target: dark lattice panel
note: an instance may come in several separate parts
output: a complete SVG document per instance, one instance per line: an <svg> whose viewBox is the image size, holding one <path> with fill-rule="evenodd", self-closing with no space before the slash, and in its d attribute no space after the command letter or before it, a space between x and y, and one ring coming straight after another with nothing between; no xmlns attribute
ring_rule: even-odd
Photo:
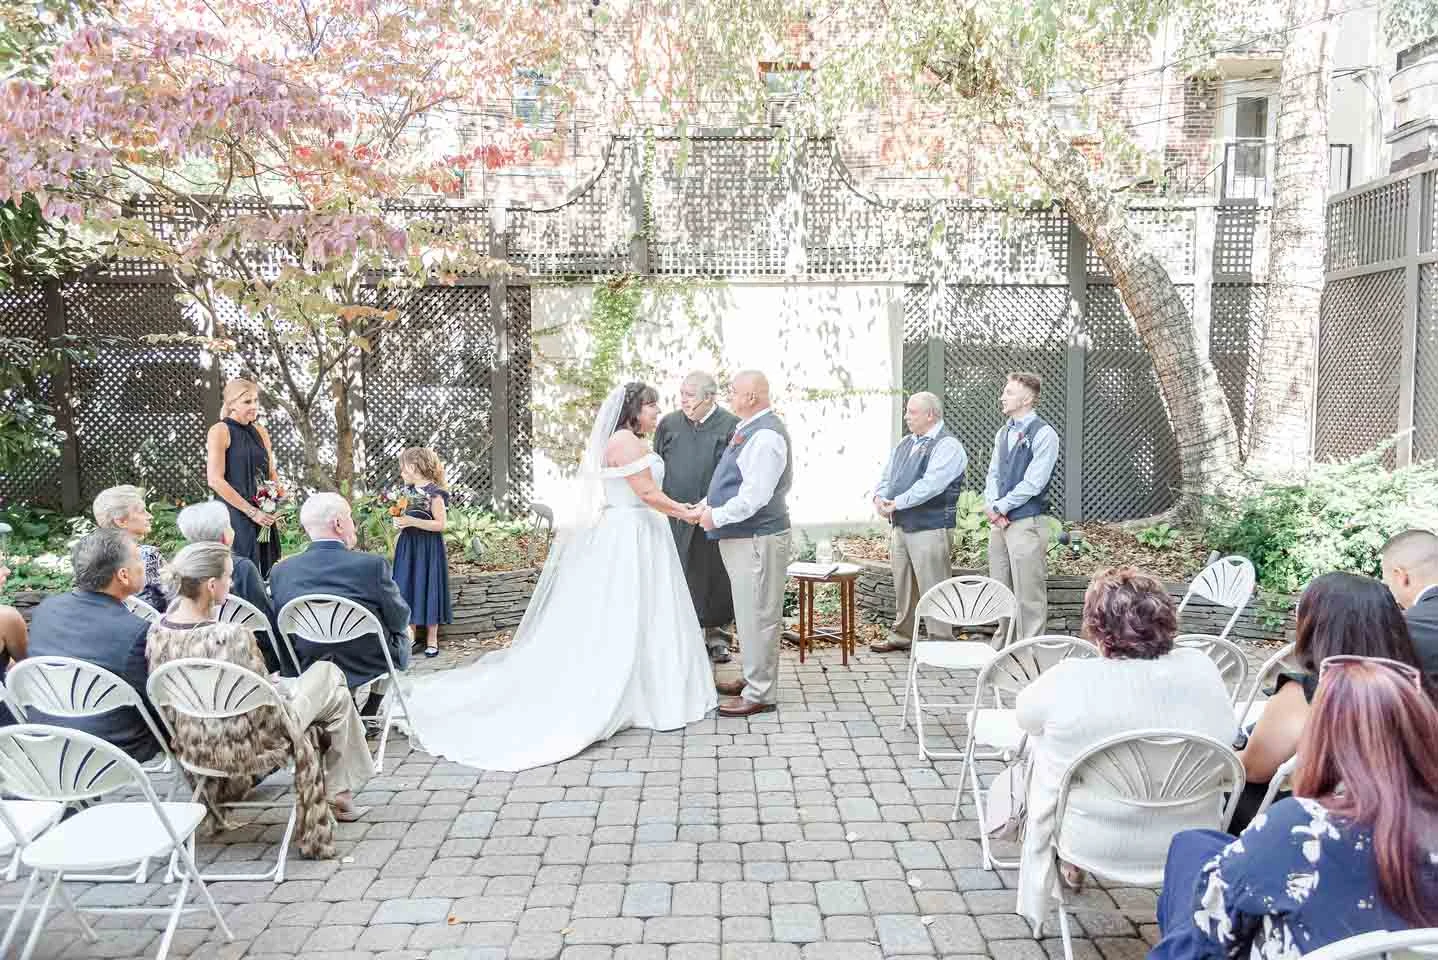
<svg viewBox="0 0 1438 960"><path fill-rule="evenodd" d="M1238 431L1241 448L1246 455L1259 372L1265 288L1261 285L1246 283L1215 283L1212 288L1209 354L1223 390Z"/></svg>
<svg viewBox="0 0 1438 960"><path fill-rule="evenodd" d="M902 353L902 383L905 394L911 394L932 389L928 379L929 340L935 335L932 320L930 288L916 285L906 287L903 304L904 312Z"/></svg>
<svg viewBox="0 0 1438 960"><path fill-rule="evenodd" d="M0 337L23 339L40 345L47 340L43 291L38 285L0 289ZM59 495L59 456L39 458L35 457L16 465L12 472L0 475L0 496L7 500L32 497L37 491L47 495L46 499L57 500ZM28 399L55 406L56 402L49 378L42 378L37 384L37 394ZM3 356L0 362L8 362Z"/></svg>
<svg viewBox="0 0 1438 960"><path fill-rule="evenodd" d="M1409 190L1418 186L1417 178L1408 178L1353 195L1329 205L1327 223L1327 270L1335 271L1387 261L1403 256L1408 219Z"/></svg>
<svg viewBox="0 0 1438 960"><path fill-rule="evenodd" d="M656 272L727 276L768 276L785 274L791 242L799 237L799 196L792 187L794 156L780 154L777 142L766 137L691 141L688 147L674 139L655 141L651 194L653 232L649 248L651 266Z"/></svg>
<svg viewBox="0 0 1438 960"><path fill-rule="evenodd" d="M1438 458L1438 264L1427 264L1421 268L1414 400L1414 437L1413 452L1415 460Z"/></svg>
<svg viewBox="0 0 1438 960"><path fill-rule="evenodd" d="M1424 252L1438 251L1438 170L1424 173L1422 188L1427 199L1424 208L1428 211L1429 227L1424 248Z"/></svg>
<svg viewBox="0 0 1438 960"><path fill-rule="evenodd" d="M1067 288L1043 286L948 286L939 316L945 347L943 398L946 424L962 441L971 461L964 487L981 491L997 431L1004 421L998 400L1008 372L1022 369L1040 374L1044 382L1038 412L1056 429L1061 443L1065 429L1065 378L1067 342ZM1064 461L1061 455L1050 486L1050 510L1060 514L1064 484Z"/></svg>
<svg viewBox="0 0 1438 960"><path fill-rule="evenodd" d="M509 338L508 372L509 436L509 496L506 505L511 511L520 512L526 511L533 497L532 341L531 335L532 311L531 287L507 287L508 309L507 317Z"/></svg>
<svg viewBox="0 0 1438 960"><path fill-rule="evenodd" d="M1213 271L1216 276L1247 276L1254 272L1255 237L1261 217L1267 215L1266 210L1262 210L1255 204L1222 204L1216 210L1213 258Z"/></svg>
<svg viewBox="0 0 1438 960"><path fill-rule="evenodd" d="M364 361L366 475L371 486L386 486L399 482L398 455L407 446L431 447L445 465L450 484L471 493L482 502L492 498L491 374L496 356L488 286L449 286L428 288L403 295L401 323L382 334Z"/></svg>
<svg viewBox="0 0 1438 960"><path fill-rule="evenodd" d="M1089 343L1085 365L1082 508L1085 519L1127 519L1158 514L1174 502L1180 478L1179 456L1150 358L1114 286L1090 285L1086 326Z"/></svg>
<svg viewBox="0 0 1438 960"><path fill-rule="evenodd" d="M1146 249L1155 253L1173 278L1190 277L1195 273L1196 215L1193 209L1138 208L1129 211L1129 223L1137 230L1144 241ZM1101 278L1108 276L1107 268L1090 245L1087 257L1087 270L1090 277Z"/></svg>
<svg viewBox="0 0 1438 960"><path fill-rule="evenodd" d="M957 283L1003 283L1034 284L1067 282L1068 219L1057 208L1018 211L966 203L952 203L943 205L942 269L947 280Z"/></svg>
<svg viewBox="0 0 1438 960"><path fill-rule="evenodd" d="M1399 269L1328 282L1324 291L1319 334L1315 454L1322 461L1338 460L1362 453L1393 434L1397 428L1404 271Z"/></svg>
<svg viewBox="0 0 1438 960"><path fill-rule="evenodd" d="M635 232L628 187L635 159L633 146L629 140L615 140L594 179L566 201L554 208L512 210L508 215L508 258L534 274L565 275L589 275L625 272L629 267L630 239ZM707 201L704 209L714 209Z"/></svg>
<svg viewBox="0 0 1438 960"><path fill-rule="evenodd" d="M212 386L198 347L182 343L130 343L101 345L91 361L72 367L73 413L81 470L81 497L87 500L106 487L122 483L138 483L159 494L194 497L203 494L207 402ZM68 332L85 338L108 337L134 338L149 334L189 333L192 329L175 298L173 288L165 284L101 283L70 286L64 292Z"/></svg>

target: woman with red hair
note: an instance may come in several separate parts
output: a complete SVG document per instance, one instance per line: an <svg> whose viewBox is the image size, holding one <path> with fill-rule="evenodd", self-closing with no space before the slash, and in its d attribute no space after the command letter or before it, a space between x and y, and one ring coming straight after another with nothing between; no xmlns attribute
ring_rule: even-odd
<svg viewBox="0 0 1438 960"><path fill-rule="evenodd" d="M1292 796L1259 815L1237 840L1216 831L1187 831L1176 836L1171 846L1158 911L1163 938L1150 954L1150 960L1245 956L1265 960L1294 957L1355 935L1376 931L1438 926L1438 753L1438 711L1423 690L1419 670L1410 664L1383 658L1340 655L1322 661L1316 697L1297 752L1301 759Z"/></svg>

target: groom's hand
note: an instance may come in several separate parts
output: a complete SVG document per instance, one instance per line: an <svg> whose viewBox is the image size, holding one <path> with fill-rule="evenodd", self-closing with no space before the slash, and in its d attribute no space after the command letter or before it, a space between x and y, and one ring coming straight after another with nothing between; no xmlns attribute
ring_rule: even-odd
<svg viewBox="0 0 1438 960"><path fill-rule="evenodd" d="M699 515L699 523L705 531L710 531L714 530L716 526L713 515L712 509L706 506Z"/></svg>

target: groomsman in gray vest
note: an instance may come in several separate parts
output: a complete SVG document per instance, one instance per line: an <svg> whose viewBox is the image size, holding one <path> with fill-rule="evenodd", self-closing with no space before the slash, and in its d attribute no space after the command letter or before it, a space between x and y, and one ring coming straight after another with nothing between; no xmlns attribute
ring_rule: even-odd
<svg viewBox="0 0 1438 960"><path fill-rule="evenodd" d="M1024 639L1044 633L1047 616L1047 559L1048 535L1041 516L1046 512L1048 491L1059 449L1057 432L1033 410L1041 391L1041 378L1032 372L1010 372L999 402L1007 419L997 434L983 498L990 523L989 559L990 577L1010 587L1018 602L1017 638Z"/></svg>
<svg viewBox="0 0 1438 960"><path fill-rule="evenodd" d="M763 373L749 369L736 375L729 392L730 407L741 419L712 477L706 500L696 506L696 518L710 539L716 540L730 580L743 667L742 679L716 682L716 689L728 698L719 703L719 715L741 717L774 710L778 704L777 683L784 589L790 552L790 522L785 498L792 481L792 452L787 430L770 408L769 384Z"/></svg>
<svg viewBox="0 0 1438 960"><path fill-rule="evenodd" d="M907 401L904 420L910 432L891 454L872 498L877 512L892 524L890 550L896 598L896 621L886 640L873 642L869 649L878 653L909 648L916 625L914 621L915 606L926 591L951 576L952 533L956 522L957 505L968 457L959 439L945 428L940 401L933 393L919 392ZM929 639L952 640L951 626L931 618L926 621Z"/></svg>

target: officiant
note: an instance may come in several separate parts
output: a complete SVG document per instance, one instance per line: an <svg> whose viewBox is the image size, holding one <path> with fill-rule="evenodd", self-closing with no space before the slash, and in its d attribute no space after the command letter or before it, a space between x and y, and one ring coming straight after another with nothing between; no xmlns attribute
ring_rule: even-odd
<svg viewBox="0 0 1438 960"><path fill-rule="evenodd" d="M661 418L654 435L654 448L665 463L663 492L681 503L696 503L705 498L714 472L734 433L739 418L716 404L717 382L709 373L695 371L686 377L680 388L680 409ZM729 579L721 558L718 541L708 539L696 525L673 518L670 523L694 607L704 633L710 659L717 664L730 662L729 637L722 629L734 620L733 601Z"/></svg>

